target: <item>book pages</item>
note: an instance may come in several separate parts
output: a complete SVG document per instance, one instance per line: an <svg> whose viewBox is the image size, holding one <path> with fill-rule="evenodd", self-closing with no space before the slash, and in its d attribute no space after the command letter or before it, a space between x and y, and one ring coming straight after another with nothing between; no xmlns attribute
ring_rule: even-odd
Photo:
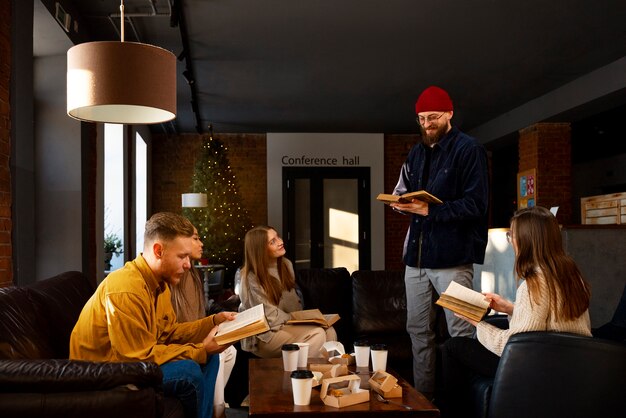
<svg viewBox="0 0 626 418"><path fill-rule="evenodd" d="M264 305L260 304L239 313L238 314L233 321L225 321L219 325L219 329L216 335L221 335L246 326L261 320L264 316L264 311L263 306Z"/></svg>
<svg viewBox="0 0 626 418"><path fill-rule="evenodd" d="M444 294L480 307L487 308L489 307L489 301L485 300L485 296L482 294L474 290L461 285L453 281L450 284L444 293Z"/></svg>

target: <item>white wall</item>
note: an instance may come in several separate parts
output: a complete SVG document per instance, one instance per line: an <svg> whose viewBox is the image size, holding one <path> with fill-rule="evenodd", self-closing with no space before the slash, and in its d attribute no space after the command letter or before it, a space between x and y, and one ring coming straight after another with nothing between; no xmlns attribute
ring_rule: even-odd
<svg viewBox="0 0 626 418"><path fill-rule="evenodd" d="M384 270L384 205L374 199L378 194L391 191L384 191L384 134L363 134L289 133L267 133L267 169L268 223L282 229L282 170L283 166L302 167L370 167L371 184L371 270ZM302 157L315 158L336 159L336 164L317 165L289 164L285 157L300 158ZM354 160L358 157L358 165L350 165Z"/></svg>

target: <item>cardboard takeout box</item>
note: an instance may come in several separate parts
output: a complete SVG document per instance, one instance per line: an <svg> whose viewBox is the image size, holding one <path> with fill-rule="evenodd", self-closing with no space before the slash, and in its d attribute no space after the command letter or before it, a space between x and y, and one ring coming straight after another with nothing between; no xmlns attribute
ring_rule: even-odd
<svg viewBox="0 0 626 418"><path fill-rule="evenodd" d="M355 356L350 354L346 354L343 344L339 342L335 341L328 341L322 346L320 350L320 354L332 364L340 364L349 365L355 363Z"/></svg>
<svg viewBox="0 0 626 418"><path fill-rule="evenodd" d="M314 372L321 372L323 379L336 377L343 376L348 374L348 369L346 365L338 364L310 364L308 369Z"/></svg>
<svg viewBox="0 0 626 418"><path fill-rule="evenodd" d="M380 394L386 398L402 397L402 387L397 384L397 379L389 373L382 371L376 371L368 381L370 388Z"/></svg>
<svg viewBox="0 0 626 418"><path fill-rule="evenodd" d="M370 390L360 389L360 377L353 375L324 379L320 391L320 398L326 405L339 408L365 402L369 402L370 396Z"/></svg>

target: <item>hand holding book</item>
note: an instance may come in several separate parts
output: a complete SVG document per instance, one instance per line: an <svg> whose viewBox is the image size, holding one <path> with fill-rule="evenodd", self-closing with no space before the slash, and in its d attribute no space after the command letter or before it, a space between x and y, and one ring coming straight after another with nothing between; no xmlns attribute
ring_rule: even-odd
<svg viewBox="0 0 626 418"><path fill-rule="evenodd" d="M417 199L426 203L440 204L443 203L440 199L433 195L423 190L407 193L402 195L384 194L382 193L377 196L377 200L378 200L386 204L399 203L411 203L413 199Z"/></svg>
<svg viewBox="0 0 626 418"><path fill-rule="evenodd" d="M490 301L486 299L485 295L461 285L453 281L441 295L436 304L451 310L457 314L472 320L478 322L486 315L490 305Z"/></svg>
<svg viewBox="0 0 626 418"><path fill-rule="evenodd" d="M254 335L264 332L269 330L269 325L265 317L263 305L260 304L237 314L233 320L223 322L219 324L217 333L215 335L215 340L218 344L223 345Z"/></svg>
<svg viewBox="0 0 626 418"><path fill-rule="evenodd" d="M484 294L486 299L490 302L490 308L498 312L504 313L508 315L512 315L514 306L514 304L508 300L497 294L493 293L485 292Z"/></svg>

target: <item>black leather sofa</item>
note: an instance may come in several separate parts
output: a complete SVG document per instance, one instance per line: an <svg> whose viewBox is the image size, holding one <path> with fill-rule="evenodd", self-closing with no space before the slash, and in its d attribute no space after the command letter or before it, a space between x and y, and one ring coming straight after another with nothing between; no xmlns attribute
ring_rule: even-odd
<svg viewBox="0 0 626 418"><path fill-rule="evenodd" d="M326 313L338 313L342 319L335 324L339 340L344 346L347 352L353 352L353 343L357 340L367 340L370 344L384 343L389 346L388 365L409 382L413 383L411 342L406 330L406 296L404 282L404 273L400 271L356 271L351 274L344 268L327 268L325 269L306 269L297 271L297 284L302 293L304 309L317 308Z"/></svg>
<svg viewBox="0 0 626 418"><path fill-rule="evenodd" d="M122 363L102 363L68 360L70 334L85 303L95 290L94 284L81 273L73 271L24 287L9 287L0 289L0 417L117 417L183 417L182 404L175 398L164 397L161 389L162 373L155 363L144 362Z"/></svg>

